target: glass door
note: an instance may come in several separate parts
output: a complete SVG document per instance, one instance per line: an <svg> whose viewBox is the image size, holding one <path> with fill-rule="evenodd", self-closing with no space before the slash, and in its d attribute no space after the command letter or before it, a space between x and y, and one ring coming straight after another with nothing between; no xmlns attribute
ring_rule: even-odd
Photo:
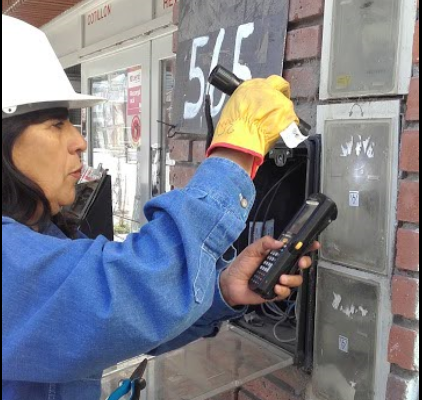
<svg viewBox="0 0 422 400"><path fill-rule="evenodd" d="M150 127L150 43L127 50L121 51L94 61L82 65L82 80L85 92L108 99L106 103L97 106L89 110L87 117L88 137L89 147L88 160L91 165L96 166L100 164L109 171L112 179L114 228L115 240L124 240L128 234L138 231L145 222L143 210L145 204L151 197L150 164L150 148L151 144Z"/></svg>
<svg viewBox="0 0 422 400"><path fill-rule="evenodd" d="M151 77L152 93L151 97L152 101L151 116L152 137L151 141L152 145L152 196L156 196L172 190L170 182L170 174L171 166L175 164L170 158L170 143L173 132L171 125L173 122L173 98L175 83L175 74L176 58L173 52L173 46L172 35L171 35L152 41L152 66Z"/></svg>
<svg viewBox="0 0 422 400"><path fill-rule="evenodd" d="M114 180L113 207L115 218L115 236L118 241L125 238L128 225L134 230L141 226L137 219L141 214L140 222L144 223L142 211L144 203L153 197L171 190L170 181L170 167L175 164L170 160L169 143L172 130L166 124L172 124L173 94L175 83L175 58L172 47L172 34L155 40L138 50L125 52L126 56L122 58L122 53L115 54L112 59L91 63L83 67L83 79L87 86L85 89L110 100L107 104L92 111L87 124L90 128L90 161L94 165L101 161L110 171ZM110 394L118 385L120 380L129 377L143 357L121 363L105 372L102 383L102 399L107 399ZM152 362L147 372L148 391L142 393L141 399L155 400L156 396L156 385L159 387L162 378L163 366ZM133 118L140 117L142 129L139 142L132 137L133 130L128 128L128 121L123 118ZM141 94L139 111L137 93L128 94L125 88L133 84L135 93L139 76L141 80ZM130 159L126 158L125 148L131 155ZM127 80L132 72L135 78ZM135 182L127 187L125 182ZM121 227L122 220L126 226ZM133 109L133 114L128 112Z"/></svg>

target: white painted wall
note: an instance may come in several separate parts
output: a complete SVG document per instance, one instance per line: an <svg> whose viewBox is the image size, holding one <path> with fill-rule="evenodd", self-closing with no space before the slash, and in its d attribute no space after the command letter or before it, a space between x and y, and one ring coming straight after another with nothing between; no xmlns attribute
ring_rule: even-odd
<svg viewBox="0 0 422 400"><path fill-rule="evenodd" d="M109 0L105 2L103 0L100 4L96 4L85 12L82 17L83 33L83 47L89 46L141 25L145 24L153 19L152 1L120 0Z"/></svg>

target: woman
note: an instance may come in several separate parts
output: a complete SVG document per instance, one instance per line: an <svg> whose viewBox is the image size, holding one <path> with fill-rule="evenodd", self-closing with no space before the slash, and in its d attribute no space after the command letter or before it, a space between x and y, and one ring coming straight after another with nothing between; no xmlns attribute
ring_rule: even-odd
<svg viewBox="0 0 422 400"><path fill-rule="evenodd" d="M3 371L2 399L7 400L23 399L40 400L94 400L100 397L100 380L103 369L125 359L145 353L158 354L181 346L200 337L216 334L221 321L242 316L245 305L263 303L262 299L248 290L248 281L268 252L283 245L268 237L251 246L230 265L223 261L223 255L243 230L254 199L254 189L250 175L255 173L267 151L278 138L278 133L296 119L292 104L280 91L286 84L279 78L268 81L260 80L246 84L247 96L244 91L234 95L225 112L211 153L186 189L169 193L150 202L144 210L149 223L122 243L109 242L103 237L90 241L70 226L60 214L62 207L72 204L75 198L75 185L81 174L81 153L86 150L86 142L68 120L68 109L91 106L101 100L74 92L46 38L39 30L9 17L3 17L2 114L2 242L3 322L2 329ZM288 297L291 288L301 285L303 278L284 276L275 291L280 298ZM238 128L251 137L249 145L239 140ZM307 256L301 260L301 268L308 268L312 262Z"/></svg>

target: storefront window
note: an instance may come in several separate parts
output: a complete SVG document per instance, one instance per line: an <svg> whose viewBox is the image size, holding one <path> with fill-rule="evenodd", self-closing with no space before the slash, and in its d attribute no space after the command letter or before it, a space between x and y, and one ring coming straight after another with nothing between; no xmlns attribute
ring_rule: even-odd
<svg viewBox="0 0 422 400"><path fill-rule="evenodd" d="M108 170L112 178L113 192L113 211L115 222L115 228L116 239L123 239L130 233L139 228L142 209L138 199L137 187L140 158L140 151L142 144L141 126L142 104L141 94L142 90L142 67L135 67L90 79L91 94L108 99L106 103L94 107L91 112L91 137L92 160L94 166L101 164Z"/></svg>

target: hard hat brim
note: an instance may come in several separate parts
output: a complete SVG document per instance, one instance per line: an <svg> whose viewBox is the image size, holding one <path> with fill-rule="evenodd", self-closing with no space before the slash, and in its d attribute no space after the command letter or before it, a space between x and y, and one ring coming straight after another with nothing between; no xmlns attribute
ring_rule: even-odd
<svg viewBox="0 0 422 400"><path fill-rule="evenodd" d="M69 109L77 109L93 107L97 105L101 104L107 101L107 99L88 95L84 95L76 93L76 98L70 101L69 104Z"/></svg>
<svg viewBox="0 0 422 400"><path fill-rule="evenodd" d="M101 104L107 101L106 99L93 96L74 93L70 99L65 100L61 99L56 101L42 102L37 103L20 105L12 107L8 110L4 109L2 111L2 119L4 119L18 116L33 112L40 111L57 108L65 108L69 110L88 108Z"/></svg>

